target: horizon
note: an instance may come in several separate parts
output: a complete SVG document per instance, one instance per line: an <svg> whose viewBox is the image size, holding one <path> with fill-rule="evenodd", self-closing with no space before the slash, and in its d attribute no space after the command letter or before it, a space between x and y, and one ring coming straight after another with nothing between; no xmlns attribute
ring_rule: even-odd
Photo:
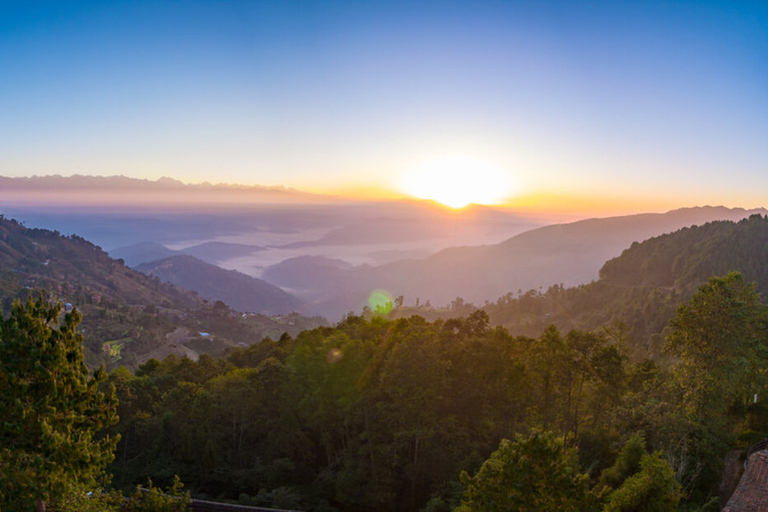
<svg viewBox="0 0 768 512"><path fill-rule="evenodd" d="M42 212L60 209L71 211L98 211L120 213L127 207L153 208L155 212L190 211L203 207L210 212L229 210L242 212L252 208L268 208L278 205L347 204L423 204L458 216L477 208L486 208L529 219L542 225L573 222L594 218L620 217L642 214L662 214L677 210L704 208L722 208L748 211L766 209L764 204L751 205L741 204L671 204L650 209L643 199L630 204L624 198L611 202L603 200L599 208L572 208L568 206L552 207L557 198L537 204L533 201L526 204L482 203L472 202L456 207L434 199L409 196L371 197L311 192L287 186L216 182L188 182L165 175L156 179L114 175L55 174L13 177L0 175L0 180L11 180L14 186L7 190L0 189L0 212L42 208ZM167 196L168 187L178 195ZM118 180L118 184L109 181Z"/></svg>
<svg viewBox="0 0 768 512"><path fill-rule="evenodd" d="M432 199L454 207L475 203L527 211L589 216L658 211L709 204L748 208L764 205L768 163L768 30L768 5L746 2L616 4L604 0L584 6L563 2L501 4L493 2L330 2L321 6L271 2L184 2L83 2L1 5L0 42L7 50L0 58L8 77L0 85L0 176L21 177L36 175L117 175L153 181L165 176L187 183L222 183L292 188L309 193L363 200Z"/></svg>

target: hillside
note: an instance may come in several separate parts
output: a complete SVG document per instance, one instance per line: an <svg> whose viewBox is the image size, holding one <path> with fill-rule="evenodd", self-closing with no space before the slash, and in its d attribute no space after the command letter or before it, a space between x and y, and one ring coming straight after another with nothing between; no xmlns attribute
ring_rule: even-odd
<svg viewBox="0 0 768 512"><path fill-rule="evenodd" d="M283 261L266 269L263 274L264 279L271 282L279 282L284 287L312 300L323 297L323 292L335 287L343 288L348 284L344 281L349 279L353 266L342 260L316 256L300 256Z"/></svg>
<svg viewBox="0 0 768 512"><path fill-rule="evenodd" d="M300 267L306 281L303 285L276 267L267 269L263 276L272 283L301 291L301 297L311 301L314 313L334 318L351 310L359 310L372 289L386 289L394 296L403 295L406 304L430 302L434 305L446 305L457 297L479 304L521 290L547 288L552 285L577 286L597 279L601 266L608 260L617 256L633 243L689 226L716 220L739 220L753 213L765 213L765 210L730 209L722 207L702 207L676 210L661 214L646 214L586 220L565 224L552 225L527 231L495 245L449 248L422 260L405 260L381 266L360 266L348 269L334 269L336 286L328 287L326 277L328 262L321 259L302 260Z"/></svg>
<svg viewBox="0 0 768 512"><path fill-rule="evenodd" d="M768 297L768 216L757 215L738 221L717 221L685 228L632 245L602 267L599 279L588 284L574 287L552 286L542 292L533 290L520 294L509 293L484 307L493 324L506 326L513 334L533 335L552 324L565 331L573 328L591 330L609 326L616 335L632 341L632 351L639 357L658 355L663 338L663 330L680 305L691 297L698 287L710 277L739 271L747 282L756 282L758 291ZM454 304L453 308L430 310L426 308L403 308L397 315L421 314L429 318L446 318L473 311L465 305Z"/></svg>
<svg viewBox="0 0 768 512"><path fill-rule="evenodd" d="M270 318L262 315L243 316L230 310L225 304L205 304L198 295L132 269L111 258L99 247L76 235L64 236L56 232L42 229L28 229L16 221L0 217L0 295L4 312L8 311L14 299L22 299L41 291L80 310L84 317L82 325L88 364L92 366L104 363L111 367L122 363L132 368L151 357L164 357L172 354L196 358L201 353L222 354L233 347L252 344L267 336L275 338L288 331L293 336L303 329L322 324L321 319L310 319L298 316Z"/></svg>
<svg viewBox="0 0 768 512"><path fill-rule="evenodd" d="M757 281L758 289L763 295L768 294L768 221L759 215L754 215L746 219L736 222L719 221L682 229L676 232L652 238L641 244L634 244L623 252L621 256L608 261L600 271L601 280L612 284L626 286L671 287L686 295L710 276L723 274L732 270L740 271L747 281Z"/></svg>
<svg viewBox="0 0 768 512"><path fill-rule="evenodd" d="M298 299L275 286L264 281L233 270L226 270L188 255L179 255L136 266L139 271L156 276L163 281L168 282L180 287L193 290L205 298L214 301L219 299L238 311L266 314L287 314L299 307L300 303Z"/></svg>
<svg viewBox="0 0 768 512"><path fill-rule="evenodd" d="M107 300L119 306L148 305L178 309L194 308L199 300L193 293L171 286L160 284L158 280L132 270L118 261L111 258L99 247L76 235L62 236L58 232L41 229L28 229L14 220L0 218L0 278L4 306L8 305L12 299L27 294L25 290L36 289L56 290L64 299L87 303ZM78 291L71 295L64 292L71 289ZM82 290L88 290L89 296Z"/></svg>

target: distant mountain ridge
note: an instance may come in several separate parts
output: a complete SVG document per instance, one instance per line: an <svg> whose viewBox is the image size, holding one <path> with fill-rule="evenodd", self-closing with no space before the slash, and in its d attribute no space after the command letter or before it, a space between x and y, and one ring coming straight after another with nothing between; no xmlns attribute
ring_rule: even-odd
<svg viewBox="0 0 768 512"><path fill-rule="evenodd" d="M264 314L288 314L299 308L301 302L295 297L276 286L264 281L233 270L226 270L198 259L190 255L178 255L139 265L135 268L142 272L156 276L162 280L183 288L194 290L203 297L212 301L219 300L240 311Z"/></svg>
<svg viewBox="0 0 768 512"><path fill-rule="evenodd" d="M173 180L138 180L122 177L75 177L0 178L0 213L31 225L86 237L133 265L154 260L160 255L150 247L151 257L139 254L141 244L156 243L169 248L187 247L204 243L227 244L232 251L239 244L263 248L259 254L226 252L212 247L217 254L192 253L195 257L258 277L265 267L293 257L319 255L346 260L352 264L380 265L405 258L424 257L446 247L494 243L542 224L541 220L504 208L473 206L457 211L431 201L407 200L368 200L308 194L288 189L266 189L255 187L180 184ZM117 249L130 251L127 255L114 253Z"/></svg>
<svg viewBox="0 0 768 512"><path fill-rule="evenodd" d="M768 216L755 214L738 221L715 221L685 228L637 243L624 250L621 255L606 262L600 271L600 278L588 284L567 288L554 286L541 293L530 293L518 296L511 294L483 307L493 323L503 325L516 333L534 333L552 323L564 331L572 328L592 330L619 322L627 326L633 339L648 351L660 350L663 331L679 306L692 297L698 287L711 277L722 276L735 271L741 273L746 281L755 283L764 300L768 299ZM418 312L410 309L401 314Z"/></svg>
<svg viewBox="0 0 768 512"><path fill-rule="evenodd" d="M22 177L6 177L0 176L0 185L4 188L14 188L18 189L33 188L45 189L50 188L58 190L65 189L137 189L142 190L159 188L180 190L209 189L220 189L285 193L304 193L289 187L232 184L222 183L213 184L208 182L198 183L186 183L170 177L162 177L156 180L134 178L121 175L101 176L95 176L74 174L69 176L53 175Z"/></svg>
<svg viewBox="0 0 768 512"><path fill-rule="evenodd" d="M126 264L134 268L139 265L178 255L190 255L211 264L216 265L233 257L250 255L265 248L260 246L244 244L236 244L220 242L207 242L195 245L178 250L174 250L155 242L144 242L110 250L109 253L112 257L124 260Z"/></svg>
<svg viewBox="0 0 768 512"><path fill-rule="evenodd" d="M323 278L329 263L320 259L302 261L300 271L305 275L308 283L317 283L301 295L312 301L313 312L334 318L351 310L360 310L371 290L384 288L394 296L404 295L405 304L413 304L417 297L422 304L428 300L434 305L445 305L457 297L481 304L485 301L492 301L508 293L549 287L554 284L573 286L587 283L598 278L600 269L605 262L617 256L633 243L689 226L716 220L739 220L755 213L764 214L766 209L749 210L707 206L680 209L661 214L654 213L586 220L542 227L525 232L495 245L449 248L425 259L401 261L377 267L361 266L342 272L335 270L335 288L328 288L328 280ZM267 268L263 277L277 285L300 289L300 285L275 268Z"/></svg>
<svg viewBox="0 0 768 512"><path fill-rule="evenodd" d="M165 177L155 180L140 179L123 176L87 176L75 174L71 176L56 175L24 177L0 177L0 200L7 205L21 205L47 202L49 206L58 205L86 206L91 205L118 207L132 207L170 209L187 208L196 204L221 207L228 207L234 204L247 205L257 202L262 204L303 203L321 203L333 201L332 197L309 193L285 187L200 183L187 183Z"/></svg>

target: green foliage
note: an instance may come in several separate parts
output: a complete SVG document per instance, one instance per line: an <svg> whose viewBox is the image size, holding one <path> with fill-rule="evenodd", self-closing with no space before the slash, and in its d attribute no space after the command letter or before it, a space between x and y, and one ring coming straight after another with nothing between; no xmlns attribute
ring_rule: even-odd
<svg viewBox="0 0 768 512"><path fill-rule="evenodd" d="M760 301L755 285L747 283L740 273L731 273L723 277L712 278L698 290L688 303L680 307L671 327L667 341L667 350L679 359L672 369L667 398L674 409L666 414L664 448L673 464L687 496L699 501L714 493L722 471L723 455L748 417L743 411L755 393L763 396L767 385L764 368L768 365L768 309Z"/></svg>
<svg viewBox="0 0 768 512"><path fill-rule="evenodd" d="M70 484L63 494L55 503L54 508L56 512L119 512L124 504L124 499L121 493L113 491L108 492L90 487L81 486Z"/></svg>
<svg viewBox="0 0 768 512"><path fill-rule="evenodd" d="M114 389L102 386L105 375L103 369L91 375L83 360L82 338L77 329L81 317L76 310L66 314L61 322L61 303L49 301L42 297L25 303L15 302L9 317L2 322L0 350L0 482L0 503L5 509L20 510L32 506L38 500L58 499L73 485L91 485L112 459L118 436L99 436L100 431L117 421Z"/></svg>
<svg viewBox="0 0 768 512"><path fill-rule="evenodd" d="M636 434L629 438L622 448L613 466L607 469L600 475L600 484L613 488L617 488L630 476L639 471L642 457L647 453L645 446L645 440L640 434Z"/></svg>
<svg viewBox="0 0 768 512"><path fill-rule="evenodd" d="M183 485L177 475L175 476L173 482L164 492L155 487L151 479L149 479L146 488L137 487L127 504L122 509L123 512L186 512L191 502L189 493L183 491Z"/></svg>
<svg viewBox="0 0 768 512"><path fill-rule="evenodd" d="M676 508L681 498L680 486L675 479L675 473L671 466L661 457L660 453L650 454L645 453L641 456L639 471L628 477L616 491L610 494L603 512L667 512Z"/></svg>
<svg viewBox="0 0 768 512"><path fill-rule="evenodd" d="M483 465L474 477L462 472L462 480L467 487L462 505L457 510L462 512L479 511L523 511L538 510L583 511L594 509L597 501L589 491L589 476L579 471L577 449L564 447L563 440L551 434L537 432L528 437L518 435L514 441L502 440L499 447Z"/></svg>
<svg viewBox="0 0 768 512"><path fill-rule="evenodd" d="M749 402L755 392L762 396L766 388L764 368L768 362L766 355L766 306L761 303L754 285L746 283L740 274L733 273L713 279L701 286L689 302L680 307L677 315L670 325L667 350L673 358L665 364L669 370L651 361L644 361L634 366L628 375L627 392L615 411L617 423L635 431L644 431L650 447L664 450L666 459L672 466L683 489L685 506L700 506L716 493L721 476L724 455L746 424L761 430L768 426L755 415L747 414Z"/></svg>
<svg viewBox="0 0 768 512"><path fill-rule="evenodd" d="M735 400L745 401L766 384L763 370L768 362L766 323L768 319L768 310L760 301L755 285L746 283L740 273L731 273L724 277L710 279L708 283L701 286L689 303L681 306L676 317L671 323L671 331L667 339L667 350L681 359L675 367L676 379L683 392L682 399L690 418L698 422L713 425L725 418L727 409Z"/></svg>
<svg viewBox="0 0 768 512"><path fill-rule="evenodd" d="M196 362L172 357L143 364L134 375L120 368L109 377L118 390L123 421L114 429L123 435L112 469L118 486L132 486L149 476L166 486L177 473L197 492L262 506L325 510L378 510L383 512L451 509L460 505L486 511L485 496L531 495L541 509L592 509L608 506L620 511L640 507L673 508L683 494L685 507L694 509L708 502L718 481L723 450L746 421L737 402L723 402L722 419L698 423L696 415L682 407L684 385L679 380L682 358L632 361L626 356L627 330L616 324L597 332L572 330L563 335L556 327L545 328L537 338L513 337L505 328L493 328L482 310L468 317L430 322L420 317L398 318L350 316L335 327L324 327L235 351L226 359L202 357ZM759 343L753 351L738 352L745 362L732 371L739 380L739 368L759 370ZM503 437L544 429L552 432L501 443ZM752 312L750 292L731 305ZM592 493L582 466L601 478ZM612 449L620 439L630 439L618 455ZM717 307L711 314L730 316L729 308ZM664 450L665 457L646 454L645 443L651 451ZM674 472L683 488L667 478ZM761 430L755 415L749 425ZM542 498L540 485L552 490Z"/></svg>
<svg viewBox="0 0 768 512"><path fill-rule="evenodd" d="M676 481L675 472L666 460L662 458L660 451L650 455L646 450L644 437L639 434L634 434L626 441L614 463L614 465L604 470L600 477L600 484L606 486L599 491L605 500L604 512L656 511L661 512L675 509L682 496L680 484Z"/></svg>

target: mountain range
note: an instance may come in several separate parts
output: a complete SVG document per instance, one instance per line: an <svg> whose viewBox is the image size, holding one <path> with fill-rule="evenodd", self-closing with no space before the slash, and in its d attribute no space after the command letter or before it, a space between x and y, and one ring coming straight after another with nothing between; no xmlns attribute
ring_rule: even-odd
<svg viewBox="0 0 768 512"><path fill-rule="evenodd" d="M163 246L149 246L161 259L138 265L146 274L128 267L79 235L64 236L55 231L27 228L15 220L0 218L0 291L6 311L14 298L23 298L39 289L83 311L88 362L135 365L149 358L175 354L195 357L202 353L223 353L267 336L278 337L285 332L294 333L323 321L289 313L297 309L304 313L326 312L332 319L348 312L360 312L371 289L388 290L400 307L396 314L418 314L428 317L462 315L474 309L469 302L477 301L487 310L493 323L507 326L514 333L537 333L550 322L564 329L572 327L594 329L617 320L626 323L635 338L652 347L677 304L708 277L736 269L761 283L762 292L768 292L768 224L764 211L703 207L664 213L587 220L535 229L494 245L452 248L426 258L379 266L353 265L340 259L312 256L289 259L267 269L264 280L222 268ZM202 243L188 248L191 252L252 251L253 246ZM171 281L197 291L199 295L163 281ZM295 292L290 294L267 281ZM257 313L242 316L235 310Z"/></svg>
<svg viewBox="0 0 768 512"><path fill-rule="evenodd" d="M266 337L279 338L284 332L294 336L304 329L326 324L323 319L290 314L293 298L268 284L269 290L288 302L283 315L242 314L223 303L205 301L197 294L125 266L123 262L112 258L99 247L77 235L65 236L55 231L26 227L17 221L0 217L0 294L3 310L7 313L13 301L41 293L52 300L60 300L68 309L77 308L83 315L82 329L87 363L92 367L104 363L110 368L121 364L133 368L152 357L159 358L172 355L196 358L201 354L220 355L227 351L255 343ZM248 311L270 310L256 305ZM228 272L208 265L218 273Z"/></svg>
<svg viewBox="0 0 768 512"><path fill-rule="evenodd" d="M135 266L136 270L152 275L182 288L192 289L203 297L212 301L220 300L238 311L258 313L267 315L286 314L298 309L301 303L297 298L287 293L278 287L263 280L252 277L233 270L226 270L189 255L177 255Z"/></svg>
<svg viewBox="0 0 768 512"><path fill-rule="evenodd" d="M84 237L132 265L175 254L157 255L158 245L257 277L269 266L293 257L318 256L342 259L353 265L379 265L409 258L422 258L448 247L494 243L552 221L526 215L504 208L473 206L457 211L430 201L407 200L364 201L301 193L291 189L208 184L190 185L168 179L153 181L122 177L48 176L28 178L0 178L0 213L29 225ZM204 249L205 244L217 244L205 254L193 252L193 248Z"/></svg>
<svg viewBox="0 0 768 512"><path fill-rule="evenodd" d="M619 342L633 359L638 360L649 357L661 361L666 328L680 306L691 298L699 287L711 277L723 276L731 272L739 272L746 281L754 284L763 297L768 297L768 216L755 214L739 221L715 221L687 227L633 244L601 267L599 278L589 283L571 287L552 285L543 290L531 290L521 293L511 292L479 307L487 313L492 325L501 325L514 334L535 337L552 324L564 333L572 329L601 332ZM423 304L402 306L393 311L396 317L423 316L429 320L448 319L472 314L478 307L455 299L449 306L436 308Z"/></svg>
<svg viewBox="0 0 768 512"><path fill-rule="evenodd" d="M263 247L251 245L220 242L207 242L175 250L155 242L144 242L110 250L109 254L114 258L121 259L128 265L132 267L166 258L182 255L188 255L213 265L219 264L232 258L250 255L263 249Z"/></svg>
<svg viewBox="0 0 768 512"><path fill-rule="evenodd" d="M552 285L574 286L588 283L598 278L599 270L607 260L617 256L633 243L686 227L716 220L739 220L754 214L766 214L764 209L745 210L720 207L699 207L675 210L661 214L654 213L584 220L570 223L552 225L526 231L497 244L481 246L449 248L423 259L401 261L379 266L349 266L338 260L319 257L290 259L269 267L261 274L265 280L289 290L308 301L305 311L334 318L362 307L372 290L385 289L394 297L403 296L406 304L430 302L434 306L445 305L460 296L464 301L481 303L494 300L510 292L547 288Z"/></svg>

